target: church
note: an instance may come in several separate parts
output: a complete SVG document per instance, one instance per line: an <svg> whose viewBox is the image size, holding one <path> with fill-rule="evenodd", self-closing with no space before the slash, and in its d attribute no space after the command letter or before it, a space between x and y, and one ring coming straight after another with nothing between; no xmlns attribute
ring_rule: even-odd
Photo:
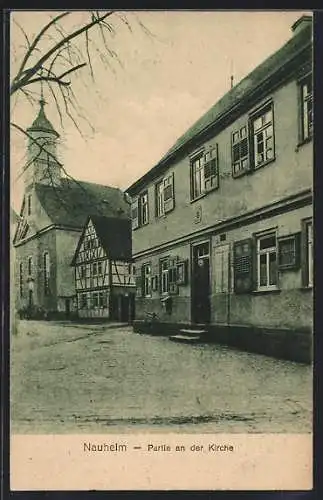
<svg viewBox="0 0 323 500"><path fill-rule="evenodd" d="M122 191L118 188L77 180L65 175L65 169L57 158L57 148L60 136L48 119L45 112L45 101L41 98L38 115L26 133L28 137L27 160L24 170L24 194L19 219L13 240L15 259L15 305L18 312L34 310L55 317L69 317L76 309L74 270L71 263L84 226L89 216L99 216L122 219L129 219L129 206Z"/></svg>

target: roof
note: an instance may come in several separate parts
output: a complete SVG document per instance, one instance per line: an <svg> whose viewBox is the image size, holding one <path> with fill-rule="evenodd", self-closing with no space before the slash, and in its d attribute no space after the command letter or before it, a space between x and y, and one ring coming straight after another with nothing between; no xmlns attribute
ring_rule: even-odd
<svg viewBox="0 0 323 500"><path fill-rule="evenodd" d="M90 216L99 239L109 258L113 259L128 260L132 258L132 234L131 219L123 219L121 220L116 218L100 216Z"/></svg>
<svg viewBox="0 0 323 500"><path fill-rule="evenodd" d="M75 260L82 242L86 227L89 220L93 222L97 236L108 257L109 258L114 260L129 261L132 259L132 238L131 236L132 232L130 219L122 219L114 217L108 217L96 215L89 216L85 225L72 261L72 266L75 262Z"/></svg>
<svg viewBox="0 0 323 500"><path fill-rule="evenodd" d="M58 137L59 137L59 135L56 131L51 123L48 119L45 113L44 108L45 102L42 98L39 102L40 104L40 109L38 115L32 124L28 129L28 131L43 131L52 133Z"/></svg>
<svg viewBox="0 0 323 500"><path fill-rule="evenodd" d="M41 184L36 184L35 189L38 200L53 223L79 229L82 229L89 215L102 215L107 217L128 218L130 211L129 205L125 200L124 194L120 189L93 183L62 178L60 183L57 187Z"/></svg>
<svg viewBox="0 0 323 500"><path fill-rule="evenodd" d="M275 76L279 70L296 57L307 47L311 47L312 37L312 23L306 23L303 29L293 35L291 39L277 51L258 66L227 93L214 105L182 135L154 167L147 172L127 189L130 195L138 189L147 181L160 173L163 167L167 167L176 154L190 146L198 137L202 137L205 132L219 122L238 105L239 107L258 88L262 86L270 78Z"/></svg>

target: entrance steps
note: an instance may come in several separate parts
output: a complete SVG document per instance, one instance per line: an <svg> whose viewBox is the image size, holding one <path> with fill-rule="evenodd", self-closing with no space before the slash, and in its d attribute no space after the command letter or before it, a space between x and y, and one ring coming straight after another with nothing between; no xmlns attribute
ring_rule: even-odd
<svg viewBox="0 0 323 500"><path fill-rule="evenodd" d="M177 342L190 343L197 343L203 340L202 339L202 338L207 331L202 327L193 327L191 328L185 328L181 329L179 334L173 335L169 337L169 340Z"/></svg>

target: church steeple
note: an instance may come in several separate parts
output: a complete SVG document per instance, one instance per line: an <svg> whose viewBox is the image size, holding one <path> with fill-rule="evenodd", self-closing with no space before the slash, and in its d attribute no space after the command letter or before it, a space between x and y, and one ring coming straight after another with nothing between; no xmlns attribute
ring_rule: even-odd
<svg viewBox="0 0 323 500"><path fill-rule="evenodd" d="M39 183L56 186L60 183L61 175L61 168L58 162L57 155L57 143L59 135L47 117L44 109L46 102L43 95L43 89L41 89L41 97L39 101L39 112L32 124L27 130L29 136L28 153L28 166L25 173L25 184L26 188L32 184Z"/></svg>

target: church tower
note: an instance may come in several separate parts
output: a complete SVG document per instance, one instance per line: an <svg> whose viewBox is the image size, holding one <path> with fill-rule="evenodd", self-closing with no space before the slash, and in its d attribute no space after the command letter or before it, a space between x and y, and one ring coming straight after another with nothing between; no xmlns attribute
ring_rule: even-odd
<svg viewBox="0 0 323 500"><path fill-rule="evenodd" d="M44 184L52 186L59 186L61 178L61 168L57 158L57 143L59 136L45 114L44 106L46 104L42 96L39 102L40 106L38 115L32 124L27 130L29 135L28 152L28 165L25 172L25 189L36 183Z"/></svg>

